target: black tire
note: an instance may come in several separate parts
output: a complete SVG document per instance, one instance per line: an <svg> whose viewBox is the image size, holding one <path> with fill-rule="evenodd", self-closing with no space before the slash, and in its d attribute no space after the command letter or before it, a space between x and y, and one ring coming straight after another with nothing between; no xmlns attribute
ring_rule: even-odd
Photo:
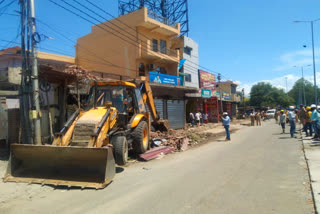
<svg viewBox="0 0 320 214"><path fill-rule="evenodd" d="M133 147L134 151L138 154L142 154L146 152L148 150L149 144L149 134L148 125L146 121L140 121L140 123L134 129L132 133L133 141Z"/></svg>
<svg viewBox="0 0 320 214"><path fill-rule="evenodd" d="M126 165L128 158L128 144L126 138L123 136L114 136L111 138L111 142L114 148L114 156L116 164L121 165L121 166Z"/></svg>

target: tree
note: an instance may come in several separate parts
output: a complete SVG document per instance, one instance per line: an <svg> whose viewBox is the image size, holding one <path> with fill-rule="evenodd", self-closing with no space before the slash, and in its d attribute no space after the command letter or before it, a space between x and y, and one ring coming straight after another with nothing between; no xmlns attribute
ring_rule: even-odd
<svg viewBox="0 0 320 214"><path fill-rule="evenodd" d="M303 103L303 80L301 77L300 79L296 81L293 87L288 93L289 96L295 100L295 104L298 105ZM310 105L314 103L314 88L312 83L306 80L305 81L305 87L306 105ZM320 92L319 87L318 90L318 95Z"/></svg>
<svg viewBox="0 0 320 214"><path fill-rule="evenodd" d="M294 103L294 99L293 99L286 94L283 89L279 89L275 87L273 87L270 83L260 82L259 82L251 88L250 97L250 105L255 106L261 107L265 106L276 107L274 106L288 107L289 105Z"/></svg>

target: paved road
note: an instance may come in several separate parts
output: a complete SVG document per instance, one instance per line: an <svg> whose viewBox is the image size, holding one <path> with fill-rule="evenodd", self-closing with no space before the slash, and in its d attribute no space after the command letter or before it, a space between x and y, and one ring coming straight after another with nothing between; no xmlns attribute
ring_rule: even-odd
<svg viewBox="0 0 320 214"><path fill-rule="evenodd" d="M53 189L49 187L42 187L38 185L12 184L0 184L0 192L9 192L8 188L17 190L22 193L12 198L8 198L0 203L0 213L66 213L70 214L77 213L137 213L141 214L172 213L221 213L268 214L272 213L289 214L303 214L314 213L305 160L301 148L301 141L289 138L288 134L279 134L280 128L271 121L266 123L261 127L251 127L245 128L232 135L232 142L216 141L182 153L167 156L162 159L144 163L133 164L117 175L113 183L103 190L77 190Z"/></svg>

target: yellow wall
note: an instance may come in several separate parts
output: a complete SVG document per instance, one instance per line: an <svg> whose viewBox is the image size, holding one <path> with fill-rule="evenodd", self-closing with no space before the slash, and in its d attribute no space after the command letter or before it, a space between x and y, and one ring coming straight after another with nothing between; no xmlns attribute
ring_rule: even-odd
<svg viewBox="0 0 320 214"><path fill-rule="evenodd" d="M179 55L175 50L170 52L169 56L151 51L152 39L165 40L167 41L167 48L170 48L173 35L178 36L181 30L163 24L154 20L151 22L147 15L147 8L143 8L136 11L98 25L102 28L93 25L91 33L78 39L76 46L76 63L88 70L119 75L126 77L135 78L138 76L138 69L139 63L154 64L167 68L169 70L168 74L174 75L178 75L177 67L179 62ZM161 27L156 28L156 24ZM119 25L123 30L118 28ZM149 30L153 28L153 32ZM151 40L147 41L149 37ZM143 35L139 34L140 31ZM120 38L121 36L125 41ZM126 31L130 33L129 35Z"/></svg>

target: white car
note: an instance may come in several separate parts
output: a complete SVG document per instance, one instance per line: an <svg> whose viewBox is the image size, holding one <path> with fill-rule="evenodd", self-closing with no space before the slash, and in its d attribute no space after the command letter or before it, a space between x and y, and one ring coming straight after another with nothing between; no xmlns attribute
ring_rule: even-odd
<svg viewBox="0 0 320 214"><path fill-rule="evenodd" d="M270 120L270 118L274 118L276 110L277 109L271 109L266 112L267 114L267 116Z"/></svg>

